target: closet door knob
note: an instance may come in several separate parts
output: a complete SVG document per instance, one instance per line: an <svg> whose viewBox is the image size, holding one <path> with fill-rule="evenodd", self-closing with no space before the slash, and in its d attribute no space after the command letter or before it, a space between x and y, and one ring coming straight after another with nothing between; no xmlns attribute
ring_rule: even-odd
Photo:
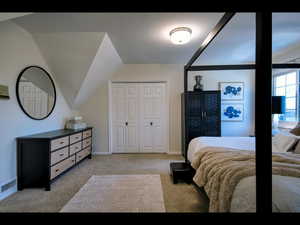
<svg viewBox="0 0 300 225"><path fill-rule="evenodd" d="M151 127L153 124L153 122L150 122Z"/></svg>
<svg viewBox="0 0 300 225"><path fill-rule="evenodd" d="M126 127L128 124L128 122L125 122Z"/></svg>

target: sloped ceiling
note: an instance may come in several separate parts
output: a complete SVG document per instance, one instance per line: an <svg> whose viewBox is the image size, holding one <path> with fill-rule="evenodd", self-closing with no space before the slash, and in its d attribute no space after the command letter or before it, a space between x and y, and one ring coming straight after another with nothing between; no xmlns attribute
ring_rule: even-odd
<svg viewBox="0 0 300 225"><path fill-rule="evenodd" d="M114 72L120 68L123 64L121 59L115 49L110 39L106 33L103 39L97 52L86 76L82 84L79 92L74 102L74 108L78 108L81 104L89 98L101 83L106 82L113 76Z"/></svg>
<svg viewBox="0 0 300 225"><path fill-rule="evenodd" d="M13 19L13 21L32 34L60 85L66 100L72 108L76 107L86 100L91 94L96 86L103 81L108 80L113 72L122 62L136 64L186 64L196 50L224 13L35 13L33 14ZM255 53L255 13L237 13L234 17L199 58L195 64L231 64L250 63L254 61ZM273 13L273 53L277 54L288 47L294 46L300 42L299 30L300 26L300 13ZM170 30L179 26L187 26L193 29L192 40L187 45L173 45L170 41L168 35Z"/></svg>
<svg viewBox="0 0 300 225"><path fill-rule="evenodd" d="M220 12L216 13L205 13L200 13L37 13L21 18L14 19L15 22L20 25L31 33L42 32L106 32L124 63L129 64L185 64L197 49L206 36L220 19L224 13ZM190 42L185 45L176 45L172 44L169 38L169 31L179 26L189 26L192 30L192 38Z"/></svg>
<svg viewBox="0 0 300 225"><path fill-rule="evenodd" d="M32 33L33 36L52 72L59 84L65 98L71 108L74 107L75 100L81 88L83 82L87 75L93 61L102 42L105 34L101 32L55 32L51 33L47 33Z"/></svg>
<svg viewBox="0 0 300 225"><path fill-rule="evenodd" d="M24 16L25 16L33 13L0 13L0 21L3 21L12 19Z"/></svg>

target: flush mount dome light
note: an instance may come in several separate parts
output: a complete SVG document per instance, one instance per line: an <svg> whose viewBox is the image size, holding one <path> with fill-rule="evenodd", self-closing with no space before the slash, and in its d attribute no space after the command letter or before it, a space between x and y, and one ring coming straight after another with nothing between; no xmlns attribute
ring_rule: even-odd
<svg viewBox="0 0 300 225"><path fill-rule="evenodd" d="M192 30L190 28L186 27L178 27L180 28L176 28L170 31L169 36L170 34L170 38L172 42L172 43L177 44L184 44L190 41L191 37Z"/></svg>

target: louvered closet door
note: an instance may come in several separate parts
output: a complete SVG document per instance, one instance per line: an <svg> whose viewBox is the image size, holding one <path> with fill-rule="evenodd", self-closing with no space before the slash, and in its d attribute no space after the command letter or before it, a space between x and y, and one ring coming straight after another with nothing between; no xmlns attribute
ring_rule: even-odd
<svg viewBox="0 0 300 225"><path fill-rule="evenodd" d="M160 83L152 84L142 84L140 88L140 104L141 136L141 147L140 152L165 152L166 148L165 119L166 121L165 114L166 103L165 100L165 84Z"/></svg>
<svg viewBox="0 0 300 225"><path fill-rule="evenodd" d="M112 152L139 152L138 133L138 87L134 84L113 84L112 87Z"/></svg>
<svg viewBox="0 0 300 225"><path fill-rule="evenodd" d="M203 119L203 135L206 136L220 136L220 94L218 93L206 93L202 95L203 110L204 114Z"/></svg>

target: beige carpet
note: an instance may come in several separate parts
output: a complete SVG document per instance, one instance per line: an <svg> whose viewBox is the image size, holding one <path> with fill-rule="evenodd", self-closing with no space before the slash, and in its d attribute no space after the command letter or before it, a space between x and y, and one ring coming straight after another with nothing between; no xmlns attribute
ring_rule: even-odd
<svg viewBox="0 0 300 225"><path fill-rule="evenodd" d="M103 175L101 176L92 176L88 181L62 209L60 212L165 212L162 186L160 178L160 175Z"/></svg>
<svg viewBox="0 0 300 225"><path fill-rule="evenodd" d="M166 212L208 212L208 201L207 196L195 189L194 185L181 182L177 184L173 184L169 166L170 162L184 161L183 157L179 155L157 154L113 154L111 155L97 155L85 160L57 179L51 186L51 191L46 191L42 188L30 188L19 191L0 202L0 212L59 212L87 182L92 175L126 175L137 174L146 175L151 174L155 175L160 174L161 181Z"/></svg>

